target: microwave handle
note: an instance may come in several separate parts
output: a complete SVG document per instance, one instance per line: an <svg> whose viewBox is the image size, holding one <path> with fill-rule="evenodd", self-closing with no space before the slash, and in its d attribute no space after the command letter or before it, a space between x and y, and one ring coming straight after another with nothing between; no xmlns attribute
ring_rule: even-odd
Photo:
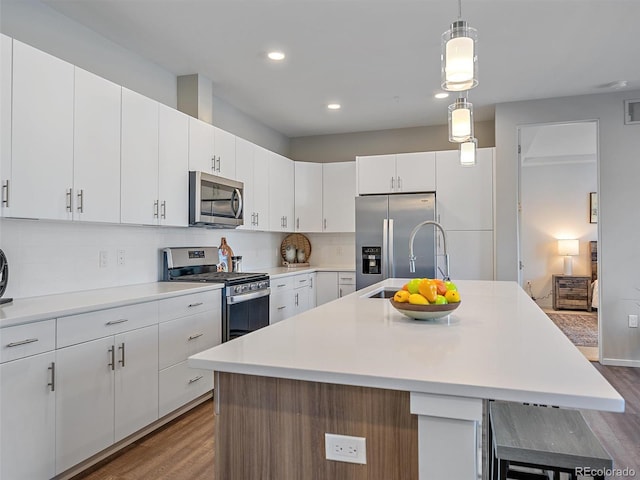
<svg viewBox="0 0 640 480"><path fill-rule="evenodd" d="M235 188L231 198L232 207L233 206L235 198L239 199L238 200L238 209L233 212L236 219L237 218L241 218L243 210L243 202L242 195L239 189Z"/></svg>

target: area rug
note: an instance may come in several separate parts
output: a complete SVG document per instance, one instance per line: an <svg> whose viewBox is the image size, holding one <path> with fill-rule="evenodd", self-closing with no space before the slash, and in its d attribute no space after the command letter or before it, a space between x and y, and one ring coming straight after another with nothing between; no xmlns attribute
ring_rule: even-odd
<svg viewBox="0 0 640 480"><path fill-rule="evenodd" d="M546 312L549 317L576 346L583 346L594 347L598 346L598 324L597 313L587 313L581 314L573 313L569 314L550 312Z"/></svg>

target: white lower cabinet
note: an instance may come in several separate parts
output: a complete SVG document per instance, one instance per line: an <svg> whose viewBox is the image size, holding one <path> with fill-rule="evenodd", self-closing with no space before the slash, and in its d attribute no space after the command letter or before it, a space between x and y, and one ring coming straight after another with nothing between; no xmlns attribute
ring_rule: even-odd
<svg viewBox="0 0 640 480"><path fill-rule="evenodd" d="M270 299L270 324L276 323L292 316L303 312L311 308L315 307L316 302L315 295L315 274L306 273L272 279L271 286L272 293Z"/></svg>
<svg viewBox="0 0 640 480"><path fill-rule="evenodd" d="M56 409L56 472L60 473L77 464L156 420L158 415L158 324L59 349L56 353L57 394Z"/></svg>
<svg viewBox="0 0 640 480"><path fill-rule="evenodd" d="M0 479L49 479L55 475L55 387L52 383L52 367L55 361L55 352L52 351L0 364L0 377L2 384L0 391Z"/></svg>
<svg viewBox="0 0 640 480"><path fill-rule="evenodd" d="M188 366L187 361L189 356L220 344L222 331L221 312L221 290L180 297L160 302L160 312L172 312L172 316L163 321L159 325L159 416L162 417L213 389L213 375L211 371L195 369Z"/></svg>
<svg viewBox="0 0 640 480"><path fill-rule="evenodd" d="M347 295L355 291L355 273L352 271L328 272L316 272L316 305L319 306Z"/></svg>

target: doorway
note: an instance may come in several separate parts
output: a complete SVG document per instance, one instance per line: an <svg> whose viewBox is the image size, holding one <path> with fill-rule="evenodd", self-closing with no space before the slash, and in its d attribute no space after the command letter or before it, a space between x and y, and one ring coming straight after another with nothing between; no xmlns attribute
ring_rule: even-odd
<svg viewBox="0 0 640 480"><path fill-rule="evenodd" d="M597 198L598 172L598 121L562 123L525 125L518 127L519 151L519 190L518 229L519 283L544 311L551 311L554 307L554 283L568 281L583 282L591 293L591 242L597 242L597 224L591 214L592 200ZM565 314L579 313L583 306L586 312L592 304L585 294L584 300L579 294L562 303L558 294L556 309ZM574 240L573 245L577 244L578 250L567 256L560 256L558 240Z"/></svg>

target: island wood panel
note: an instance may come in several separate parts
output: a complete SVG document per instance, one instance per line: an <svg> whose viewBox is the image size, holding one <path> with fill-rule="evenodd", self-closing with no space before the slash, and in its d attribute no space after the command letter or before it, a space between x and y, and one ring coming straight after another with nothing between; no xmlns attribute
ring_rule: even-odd
<svg viewBox="0 0 640 480"><path fill-rule="evenodd" d="M410 400L407 392L226 373L220 373L217 382L215 436L216 440L215 475L216 480L244 480L249 479L278 480L418 480L418 450L417 417L410 414ZM366 437L367 464L363 465L325 460L324 433Z"/></svg>

